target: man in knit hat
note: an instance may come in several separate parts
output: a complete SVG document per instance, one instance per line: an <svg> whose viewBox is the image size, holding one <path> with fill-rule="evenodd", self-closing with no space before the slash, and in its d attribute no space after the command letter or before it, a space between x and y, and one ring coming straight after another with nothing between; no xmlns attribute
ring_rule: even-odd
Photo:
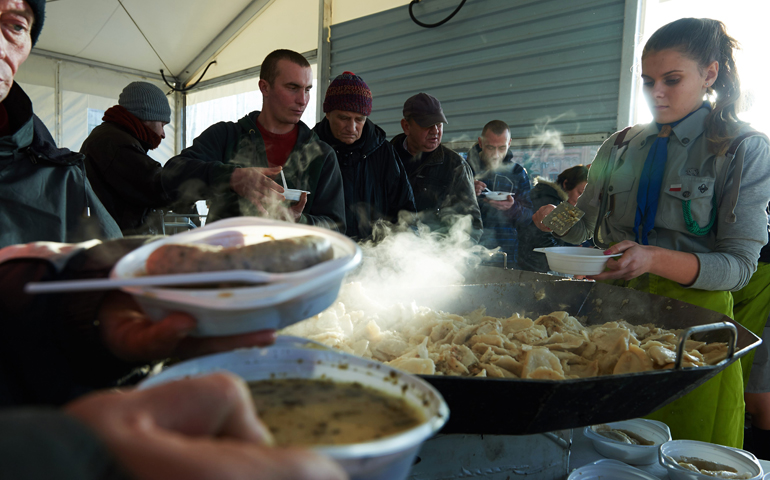
<svg viewBox="0 0 770 480"><path fill-rule="evenodd" d="M148 215L152 209L167 208L172 200L161 185L161 164L147 155L148 151L157 148L165 137L164 128L171 120L171 111L167 98L161 89L151 83L138 81L125 86L119 97L118 104L105 111L102 124L93 129L79 150L86 155L86 172L93 189L125 235L162 233L159 214Z"/></svg>
<svg viewBox="0 0 770 480"><path fill-rule="evenodd" d="M404 104L401 125L404 133L393 138L391 142L404 165L414 193L419 219L433 231L444 234L449 233L459 220L462 226L473 242L478 242L482 232L482 222L478 202L475 194L473 174L465 160L452 150L442 145L443 125L448 122L438 99L426 93L420 93L409 98Z"/></svg>
<svg viewBox="0 0 770 480"><path fill-rule="evenodd" d="M415 212L414 197L402 163L396 156L392 146L387 140L385 132L368 118L372 110L372 94L364 80L351 72L344 72L332 81L326 92L323 107L325 117L313 129L320 139L330 145L335 151L342 175L345 201L346 225L345 235L358 240L364 240L372 236L375 223L381 220L395 223L401 211Z"/></svg>
<svg viewBox="0 0 770 480"><path fill-rule="evenodd" d="M163 170L163 184L179 194L184 199L210 201L208 221L237 216L265 216L345 232L345 209L342 179L334 151L316 135L301 119L309 101L313 78L310 64L300 53L284 49L271 52L261 64L259 86L263 100L262 110L252 112L236 122L220 122L211 126L195 139L192 145L167 162ZM288 188L303 191L298 202L288 202L284 196L282 170Z"/></svg>
<svg viewBox="0 0 770 480"><path fill-rule="evenodd" d="M78 242L95 238L115 238L121 236L119 228L101 204L86 179L82 155L58 148L46 127L34 114L31 100L13 78L40 35L45 17L45 0L0 0L0 13L8 30L3 31L2 57L0 61L0 170L4 171L0 183L0 248L9 245L37 241Z"/></svg>

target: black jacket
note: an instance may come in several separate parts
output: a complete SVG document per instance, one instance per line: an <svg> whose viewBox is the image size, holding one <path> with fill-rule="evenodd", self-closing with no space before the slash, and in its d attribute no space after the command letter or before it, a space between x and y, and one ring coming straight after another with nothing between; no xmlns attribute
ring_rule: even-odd
<svg viewBox="0 0 770 480"><path fill-rule="evenodd" d="M414 196L401 160L397 157L383 130L367 118L360 138L351 145L341 142L333 136L328 120L324 118L313 129L320 139L331 146L335 151L343 181L347 227L345 234L353 239L364 240L372 235L374 224L379 220L397 223L399 211L416 212Z"/></svg>
<svg viewBox="0 0 770 480"><path fill-rule="evenodd" d="M169 196L165 193L161 184L161 164L147 155L149 145L141 141L124 127L114 122L105 122L93 129L81 147L80 152L86 156L85 163L87 176L94 190L110 214L117 222L124 235L161 232L153 230L146 220L149 212L154 208L166 208L170 202Z"/></svg>
<svg viewBox="0 0 770 480"><path fill-rule="evenodd" d="M471 224L469 235L474 242L478 242L482 232L482 222L478 202L475 195L472 171L464 159L450 149L442 145L427 154L420 153L413 157L403 146L406 134L399 134L390 141L403 163L414 194L419 220L430 227L432 231L447 233L460 216L470 216Z"/></svg>
<svg viewBox="0 0 770 480"><path fill-rule="evenodd" d="M242 118L237 122L220 122L210 127L194 140L193 145L168 161L162 170L162 182L165 190L178 197L180 202L190 202L202 199L210 200L209 222L219 219L247 215L258 215L256 208L247 200L239 197L230 187L229 182L233 171L240 167L268 167L265 145L256 123L260 111L254 111ZM310 191L300 222L345 232L345 209L342 179L333 149L318 139L316 134L300 121L297 141L284 167L288 187Z"/></svg>
<svg viewBox="0 0 770 480"><path fill-rule="evenodd" d="M535 248L570 245L555 237L552 233L539 230L534 224L530 218L527 224L519 227L519 269L540 272L549 272L548 264L545 254L532 251ZM530 193L532 208L536 211L541 207L548 204L557 205L568 199L568 194L557 184L539 177L535 179L535 184Z"/></svg>
<svg viewBox="0 0 770 480"><path fill-rule="evenodd" d="M491 249L499 246L503 252L508 253L508 265L513 267L517 264L519 255L517 238L519 227L531 222L533 211L530 196L531 185L526 169L517 163L513 162L513 153L509 150L498 168L494 170L485 170L480 157L481 148L477 143L468 152L466 159L473 172L475 180L483 181L491 191L510 191L514 197L514 205L507 211L499 211L483 200L478 200L484 227L484 231L479 244ZM501 257L495 256L484 262L498 265L502 263Z"/></svg>
<svg viewBox="0 0 770 480"><path fill-rule="evenodd" d="M18 84L14 83L3 103L8 113L12 134L0 139L0 248L8 245L40 241L63 242L79 242L95 238L107 239L122 237L120 230L94 193L86 177L82 154L58 148L44 124L33 114L31 101Z"/></svg>

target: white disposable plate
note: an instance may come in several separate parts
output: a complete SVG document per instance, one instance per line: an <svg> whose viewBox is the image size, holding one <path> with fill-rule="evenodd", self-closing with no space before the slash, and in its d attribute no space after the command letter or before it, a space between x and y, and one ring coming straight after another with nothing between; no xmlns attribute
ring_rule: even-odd
<svg viewBox="0 0 770 480"><path fill-rule="evenodd" d="M617 480L660 480L656 476L638 469L616 460L606 459L602 459L579 468L572 472L567 478L567 480L606 480L610 479Z"/></svg>
<svg viewBox="0 0 770 480"><path fill-rule="evenodd" d="M591 440L596 450L603 456L636 465L645 465L657 462L659 445L671 440L670 430L665 423L657 421L638 418L629 420L607 423L610 428L627 430L655 443L654 445L633 445L619 442L606 437L594 431L595 426L584 427L584 435Z"/></svg>
<svg viewBox="0 0 770 480"><path fill-rule="evenodd" d="M666 468L670 480L707 480L717 478L684 469L670 460L675 460L682 456L695 457L735 468L738 473L747 473L751 475L750 480L761 480L764 472L761 465L755 456L748 451L710 443L690 440L674 440L662 444L659 448L659 463Z"/></svg>
<svg viewBox="0 0 770 480"><path fill-rule="evenodd" d="M436 433L448 419L449 409L441 395L435 388L422 379L387 366L382 363L343 353L305 339L279 336L274 346L263 348L244 349L196 358L177 364L142 382L139 388L147 388L179 379L221 371L229 371L248 381L281 378L322 378L346 382L357 382L395 396L404 398L422 411L427 421L411 429L385 438L357 444L314 447L317 451L332 458L339 463L353 480L402 480L406 478L422 443Z"/></svg>
<svg viewBox="0 0 770 480"><path fill-rule="evenodd" d="M561 273L576 275L596 275L603 272L606 264L609 258L618 257L623 254L605 255L602 250L593 248L581 247L548 247L546 248L538 248L532 249L536 252L545 253L549 265L549 269Z"/></svg>
<svg viewBox="0 0 770 480"><path fill-rule="evenodd" d="M300 199L301 193L305 193L309 195L312 192L295 189L285 189L283 193L284 196L286 200L291 201L297 201Z"/></svg>
<svg viewBox="0 0 770 480"><path fill-rule="evenodd" d="M496 191L489 191L485 193L485 198L491 200L500 201L507 200L508 196L510 196L513 194L510 192Z"/></svg>
<svg viewBox="0 0 770 480"><path fill-rule="evenodd" d="M334 302L346 273L355 268L361 262L361 251L355 242L341 234L320 228L252 217L237 217L214 222L204 227L166 238L141 247L122 258L113 269L109 277L117 279L137 278L145 275L145 263L150 254L161 245L173 243L193 243L219 245L227 247L265 241L268 234L271 238L280 239L308 235L317 235L329 239L334 251L334 260L322 263L308 269L313 275L299 275L288 280L250 287L209 289L193 289L138 287L123 287L124 291L131 293L147 315L154 320L160 320L173 311L187 312L198 320L197 336L229 335L267 329L280 329L321 312Z"/></svg>

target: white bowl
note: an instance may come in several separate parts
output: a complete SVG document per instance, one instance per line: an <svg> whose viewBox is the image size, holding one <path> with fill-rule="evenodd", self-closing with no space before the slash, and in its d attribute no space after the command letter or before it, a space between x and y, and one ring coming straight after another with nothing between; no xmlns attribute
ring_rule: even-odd
<svg viewBox="0 0 770 480"><path fill-rule="evenodd" d="M609 258L618 257L623 254L604 255L603 250L593 248L581 247L548 247L546 248L534 248L535 252L545 253L549 265L549 269L560 273L576 275L596 275L602 273Z"/></svg>
<svg viewBox="0 0 770 480"><path fill-rule="evenodd" d="M673 440L665 443L659 447L659 463L666 468L670 480L713 480L718 477L710 476L687 470L671 462L668 457L677 460L680 456L694 457L732 467L736 469L738 473L748 473L752 475L751 480L760 480L763 475L763 469L755 456L747 451L705 442L686 440Z"/></svg>
<svg viewBox="0 0 770 480"><path fill-rule="evenodd" d="M286 200L291 201L299 201L302 192L303 193L310 194L310 192L296 189L285 189L283 193L284 196Z"/></svg>
<svg viewBox="0 0 770 480"><path fill-rule="evenodd" d="M510 192L498 191L489 191L485 193L484 198L491 200L500 201L507 200L509 195L510 196L514 195Z"/></svg>
<svg viewBox="0 0 770 480"><path fill-rule="evenodd" d="M638 469L616 460L602 459L579 468L568 475L567 480L605 480L609 479L618 480L660 480L656 476Z"/></svg>
<svg viewBox="0 0 770 480"><path fill-rule="evenodd" d="M315 450L332 458L341 464L352 480L401 480L406 478L422 443L442 428L449 416L448 407L439 392L424 380L374 361L332 350L325 346L294 337L279 337L276 345L265 348L244 349L198 358L177 364L142 382L139 388L147 388L174 380L221 371L229 371L249 381L279 378L323 378L347 382L357 382L395 396L404 398L423 412L426 421L416 427L388 437L363 443L344 445L314 447ZM310 345L317 348L298 348L298 345Z"/></svg>
<svg viewBox="0 0 770 480"><path fill-rule="evenodd" d="M657 421L638 418L624 421L607 423L608 426L614 429L623 429L634 433L654 443L654 445L634 445L622 443L603 436L594 430L596 426L585 427L584 432L585 436L591 440L596 450L604 456L634 465L644 465L656 463L658 456L658 447L671 439L670 429L665 423Z"/></svg>
<svg viewBox="0 0 770 480"><path fill-rule="evenodd" d="M124 287L123 290L131 294L147 315L154 320L161 320L171 312L180 311L188 313L197 319L198 325L195 335L202 336L230 335L267 329L280 329L321 312L334 302L346 273L356 267L361 261L361 251L355 242L341 234L321 228L252 217L237 217L223 220L142 246L119 260L110 274L111 278L131 278L144 275L146 260L153 251L163 245L173 243L212 244L227 247L264 241L266 235L279 239L315 234L329 240L334 251L334 260L320 263L306 270L313 274L296 280L236 288L196 289L141 287Z"/></svg>

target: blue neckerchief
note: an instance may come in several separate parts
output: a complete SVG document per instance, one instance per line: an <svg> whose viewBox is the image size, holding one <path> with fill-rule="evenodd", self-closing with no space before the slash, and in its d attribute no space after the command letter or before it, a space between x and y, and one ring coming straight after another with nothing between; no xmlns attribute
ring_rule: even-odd
<svg viewBox="0 0 770 480"><path fill-rule="evenodd" d="M659 129L659 133L650 149L642 170L637 195L637 207L633 230L637 243L649 246L648 233L653 229L655 221L668 152L667 148L670 134L673 128L690 116L698 109L679 120L669 124L656 124ZM639 226L643 227L640 232Z"/></svg>

